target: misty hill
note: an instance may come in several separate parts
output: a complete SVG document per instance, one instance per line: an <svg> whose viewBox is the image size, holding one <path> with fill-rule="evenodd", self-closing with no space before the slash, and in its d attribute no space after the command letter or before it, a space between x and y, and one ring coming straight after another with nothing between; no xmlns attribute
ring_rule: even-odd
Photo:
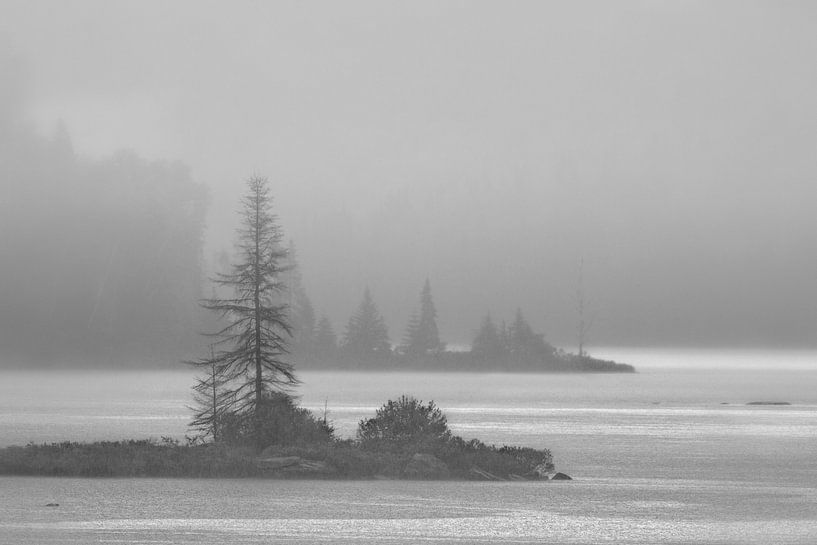
<svg viewBox="0 0 817 545"><path fill-rule="evenodd" d="M201 277L201 260L206 194L204 186L193 181L185 167L177 163L149 162L125 151L103 160L82 159L74 153L67 131L61 126L50 136L41 136L19 115L23 108L12 89L6 88L0 111L0 307L0 364L17 365L32 363L124 363L135 360L175 363L175 358L190 350L197 339Z"/></svg>

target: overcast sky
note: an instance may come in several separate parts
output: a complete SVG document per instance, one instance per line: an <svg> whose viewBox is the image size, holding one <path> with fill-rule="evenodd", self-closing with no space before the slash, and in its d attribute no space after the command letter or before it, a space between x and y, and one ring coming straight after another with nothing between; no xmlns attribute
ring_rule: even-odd
<svg viewBox="0 0 817 545"><path fill-rule="evenodd" d="M596 317L588 339L592 345L817 345L817 3L776 1L484 2L161 2L0 0L0 47L20 57L27 71L28 114L46 134L63 119L79 154L99 158L125 147L149 158L180 159L211 189L207 256L232 244L236 205L250 174L269 176L282 226L298 247L307 289L319 311L328 313L340 331L368 285L386 317L393 341L399 341L426 276L432 281L442 335L452 343L468 342L483 313L509 318L518 306L552 342L568 347L575 345L577 277L582 259L588 312Z"/></svg>

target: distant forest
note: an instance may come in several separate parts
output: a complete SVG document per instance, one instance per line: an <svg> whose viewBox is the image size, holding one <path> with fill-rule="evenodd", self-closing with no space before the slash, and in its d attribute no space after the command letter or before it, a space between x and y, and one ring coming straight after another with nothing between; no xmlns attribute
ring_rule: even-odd
<svg viewBox="0 0 817 545"><path fill-rule="evenodd" d="M51 136L41 136L19 116L23 109L8 88L0 104L0 363L4 366L49 365L177 366L178 361L198 352L209 342L199 333L217 328L214 318L199 306L200 300L216 290L205 277L202 259L207 189L192 179L186 167L177 163L147 161L127 151L102 160L81 159L74 151L67 131L60 125ZM342 331L338 332L326 316L318 316L303 285L294 246L290 245L286 295L292 324L291 357L297 369L336 368L350 369L567 370L626 370L611 363L565 354L546 342L543 335L534 333L521 311L507 324L485 316L474 335L472 351L449 351L440 338L429 280L422 288L415 311L400 341L394 342L368 288Z"/></svg>
<svg viewBox="0 0 817 545"><path fill-rule="evenodd" d="M204 186L193 181L186 167L176 163L148 162L126 151L101 161L79 159L74 152L66 130L60 125L51 137L41 136L17 116L22 109L6 96L0 107L0 322L0 357L4 365L99 363L113 364L168 363L199 346L202 315L198 306L202 281L202 245L207 193Z"/></svg>

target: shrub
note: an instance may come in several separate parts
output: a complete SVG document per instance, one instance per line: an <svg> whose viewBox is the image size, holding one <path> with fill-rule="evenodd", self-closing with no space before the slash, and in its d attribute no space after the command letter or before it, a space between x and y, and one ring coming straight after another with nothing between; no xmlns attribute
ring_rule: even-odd
<svg viewBox="0 0 817 545"><path fill-rule="evenodd" d="M413 397L403 395L395 401L391 400L378 409L374 418L361 420L358 427L357 436L363 448L391 447L399 448L404 445L428 446L447 441L451 437L446 418L440 409L431 400L427 405Z"/></svg>
<svg viewBox="0 0 817 545"><path fill-rule="evenodd" d="M540 450L524 447L516 447L487 445L476 439L466 441L456 436L441 445L432 453L445 462L449 467L453 474L467 479L472 468L476 467L502 478L507 478L512 474L523 476L531 474L537 469L547 471L553 470L552 456L549 450Z"/></svg>
<svg viewBox="0 0 817 545"><path fill-rule="evenodd" d="M288 445L292 446L317 444L330 442L334 435L334 428L323 419L316 418L309 410L297 406L291 396L281 392L268 392L258 408L262 421L261 430L256 430L255 423L250 415L226 414L220 419L220 433L222 441L231 445L262 445L266 447L276 445Z"/></svg>

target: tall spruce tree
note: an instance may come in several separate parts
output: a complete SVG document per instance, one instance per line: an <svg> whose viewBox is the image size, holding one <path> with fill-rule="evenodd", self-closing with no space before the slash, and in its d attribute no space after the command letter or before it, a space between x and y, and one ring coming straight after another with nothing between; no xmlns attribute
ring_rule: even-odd
<svg viewBox="0 0 817 545"><path fill-rule="evenodd" d="M215 282L232 293L232 297L207 299L203 303L204 307L217 313L228 324L212 335L215 339L213 357L192 362L196 366L205 368L213 381L220 385L216 405L233 420L252 430L256 440L260 442L264 399L274 392L283 391L298 383L292 365L286 360L288 340L292 331L287 319L287 306L283 301L286 250L281 247L282 232L271 210L271 200L267 178L253 177L247 181L248 192L242 200L241 220L236 251L238 262L231 265L231 270L216 277ZM208 414L196 414L200 425L207 425ZM213 411L209 414L217 415L218 411Z"/></svg>
<svg viewBox="0 0 817 545"><path fill-rule="evenodd" d="M384 320L377 308L367 287L364 293L363 299L355 314L351 317L347 325L343 343L343 352L346 357L357 360L357 363L366 362L378 359L387 359L391 354L391 347L388 334L388 330Z"/></svg>
<svg viewBox="0 0 817 545"><path fill-rule="evenodd" d="M431 292L430 282L427 278L420 295L420 307L419 314L413 315L409 322L401 349L403 353L411 357L421 358L430 354L438 353L444 349L444 344L440 341L438 329L436 322L436 310Z"/></svg>

